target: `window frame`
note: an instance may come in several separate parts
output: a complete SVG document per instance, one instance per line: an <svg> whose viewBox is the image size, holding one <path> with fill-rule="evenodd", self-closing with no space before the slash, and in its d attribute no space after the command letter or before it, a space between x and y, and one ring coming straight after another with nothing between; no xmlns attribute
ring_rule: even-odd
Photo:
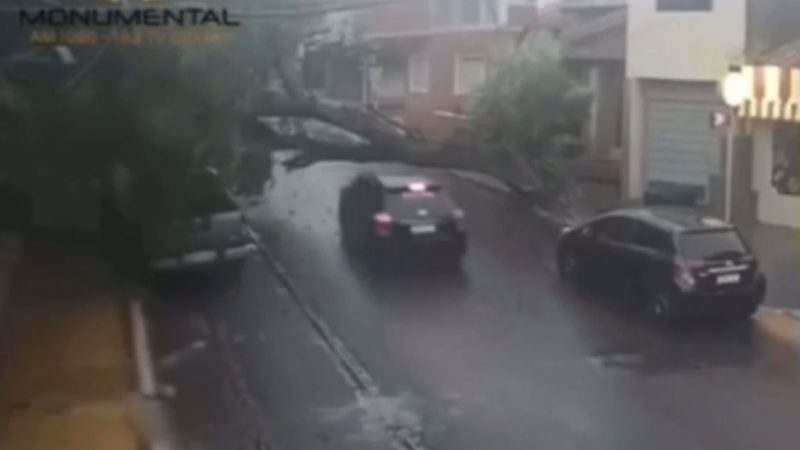
<svg viewBox="0 0 800 450"><path fill-rule="evenodd" d="M674 237L666 231L644 222L637 222L636 230L634 234L633 244L640 248L666 256L672 256L676 254L677 250ZM646 242L646 238L652 237L657 235L659 236L659 240L663 239L663 242L655 244ZM652 236L645 236L648 232ZM667 244L666 248L660 244Z"/></svg>
<svg viewBox="0 0 800 450"><path fill-rule="evenodd" d="M472 53L466 54L456 54L454 58L453 70L453 94L457 96L468 96L473 95L475 91L478 87L474 87L470 90L463 86L463 81L461 75L462 60L473 58L482 60L484 65L483 71L484 71L483 77L484 79L481 85L485 84L489 77L489 60L486 54Z"/></svg>
<svg viewBox="0 0 800 450"><path fill-rule="evenodd" d="M623 245L630 245L634 243L636 234L636 228L638 224L635 220L627 217L613 216L601 218L592 224L592 233L596 241L608 244ZM616 231L619 225L623 225L629 228L626 231L623 227L621 232L616 236L614 232L608 233L609 229ZM619 224L618 226L614 226L615 222Z"/></svg>
<svg viewBox="0 0 800 450"><path fill-rule="evenodd" d="M748 255L752 255L753 253L752 249L739 231L733 227L728 228L699 230L693 230L685 231L679 234L676 241L676 251L681 257L691 259L696 258L696 255L690 255L685 250L685 243L682 239L687 236L699 236L717 233L730 233L735 237L738 242L737 243L741 248L742 253Z"/></svg>
<svg viewBox="0 0 800 450"><path fill-rule="evenodd" d="M789 122L775 122L771 128L771 160L769 188L778 195L794 199L800 198L798 187L800 183L800 156L796 153L800 146L800 124Z"/></svg>
<svg viewBox="0 0 800 450"><path fill-rule="evenodd" d="M493 0L477 0L478 12L478 18L477 22L470 22L462 21L463 5L462 0L431 0L429 3L429 22L431 27L436 28L452 28L491 25L493 22L493 15L491 8L497 9L498 5L496 3L491 6L486 3ZM446 17L443 21L441 17L437 17L437 5L447 3Z"/></svg>
<svg viewBox="0 0 800 450"><path fill-rule="evenodd" d="M430 90L430 61L427 54L423 52L419 52L408 57L407 72L408 91L412 93L428 93ZM423 78L419 80L416 79L414 70L415 68L415 64L421 62L423 63L424 70L419 74Z"/></svg>
<svg viewBox="0 0 800 450"><path fill-rule="evenodd" d="M695 13L712 12L714 9L714 0L655 0L655 8L657 12L682 12ZM693 1L698 5L692 5Z"/></svg>

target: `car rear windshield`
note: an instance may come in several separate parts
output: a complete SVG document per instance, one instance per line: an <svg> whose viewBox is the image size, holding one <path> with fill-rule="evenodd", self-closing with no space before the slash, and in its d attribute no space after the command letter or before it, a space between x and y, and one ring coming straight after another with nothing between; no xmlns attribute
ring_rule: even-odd
<svg viewBox="0 0 800 450"><path fill-rule="evenodd" d="M407 191L403 192L391 192L386 194L385 199L386 210L390 215L399 219L420 218L419 210L426 210L426 217L439 218L449 215L452 210L452 204L448 195L441 191L433 192L414 192Z"/></svg>
<svg viewBox="0 0 800 450"><path fill-rule="evenodd" d="M747 249L738 234L731 228L726 230L716 230L693 232L681 234L679 238L679 243L682 256L691 260L708 260L721 259L740 256L748 253Z"/></svg>

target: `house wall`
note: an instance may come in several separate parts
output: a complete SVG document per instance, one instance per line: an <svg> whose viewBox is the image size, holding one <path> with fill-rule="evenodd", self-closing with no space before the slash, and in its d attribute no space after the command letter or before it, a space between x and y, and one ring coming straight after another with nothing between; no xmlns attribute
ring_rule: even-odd
<svg viewBox="0 0 800 450"><path fill-rule="evenodd" d="M437 115L435 111L455 111L468 109L470 98L466 96L454 95L454 82L455 60L458 55L486 55L490 75L493 66L502 59L510 55L515 46L515 34L504 31L473 31L440 35L430 39L421 51L427 55L429 61L430 81L428 93L419 93L409 92L406 97L405 104L407 123L417 127L432 138L445 138L459 123L458 119L446 118Z"/></svg>
<svg viewBox="0 0 800 450"><path fill-rule="evenodd" d="M746 43L748 0L713 0L712 11L657 11L656 0L637 0L628 3L626 66L628 123L624 195L629 199L641 199L646 188L647 176L645 172L647 128L646 114L648 102L655 96L688 104L700 100L707 105L709 114L723 105L715 87L731 63L743 62ZM721 191L718 178L710 183L709 192L712 209L717 210ZM667 90L659 88L669 86Z"/></svg>
<svg viewBox="0 0 800 450"><path fill-rule="evenodd" d="M494 64L512 52L523 25L535 23L536 13L535 2L520 0L493 0L494 8L487 0L481 3L485 23L468 25L451 25L435 28L431 22L431 0L408 0L380 7L371 8L360 16L360 21L367 37L380 44L382 51L402 60L402 65L381 63L382 79L371 89L378 103L385 109L395 109L399 98L402 102L403 121L419 129L429 137L435 139L444 139L456 128L463 124L463 119L443 116L436 111L460 113L469 108L470 96L455 95L454 86L455 63L457 55L486 56L489 75ZM429 84L427 92L410 92L408 88L408 57L421 53L427 55L429 68ZM402 81L403 92L400 96L397 92Z"/></svg>
<svg viewBox="0 0 800 450"><path fill-rule="evenodd" d="M596 155L611 156L613 150L621 146L621 130L623 75L624 67L622 63L610 61L596 66L598 89L595 93L595 100L597 115L594 120L594 129L592 150Z"/></svg>
<svg viewBox="0 0 800 450"><path fill-rule="evenodd" d="M402 2L390 3L378 7L370 8L363 12L359 17L358 21L363 32L368 33L391 33L415 30L426 30L430 28L429 0L405 0Z"/></svg>
<svg viewBox="0 0 800 450"><path fill-rule="evenodd" d="M405 62L397 61L385 62L380 68L378 75L374 81L373 90L374 95L379 98L392 99L404 96L407 90L407 67Z"/></svg>
<svg viewBox="0 0 800 450"><path fill-rule="evenodd" d="M627 77L675 80L717 81L726 71L731 62L741 62L745 49L747 0L714 0L712 12L665 12L656 10L656 0L637 0L629 2L628 8L627 49Z"/></svg>
<svg viewBox="0 0 800 450"><path fill-rule="evenodd" d="M773 123L765 121L757 121L753 126L753 145L752 188L757 194L757 216L759 221L770 224L787 226L800 229L800 197L782 195L773 187L771 178L773 165Z"/></svg>
<svg viewBox="0 0 800 450"><path fill-rule="evenodd" d="M368 34L375 33L397 33L415 31L430 30L434 28L431 22L431 0L403 0L402 2L392 3L368 9L360 15L358 20L363 31ZM492 0L483 0L481 4L488 25L506 25L510 24L521 25L531 23L535 20L536 14L535 2L520 0ZM460 28L459 25L447 28ZM476 27L474 24L468 27Z"/></svg>
<svg viewBox="0 0 800 450"><path fill-rule="evenodd" d="M625 25L621 25L605 32L599 35L592 35L588 38L579 41L570 45L566 50L566 57L573 59L584 59L624 61L626 56L626 29Z"/></svg>

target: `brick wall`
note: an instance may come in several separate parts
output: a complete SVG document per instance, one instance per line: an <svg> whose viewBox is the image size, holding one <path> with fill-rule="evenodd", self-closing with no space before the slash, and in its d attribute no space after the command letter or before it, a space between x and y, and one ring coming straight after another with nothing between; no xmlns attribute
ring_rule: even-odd
<svg viewBox="0 0 800 450"><path fill-rule="evenodd" d="M396 3L368 9L359 16L359 21L364 32L367 33L390 33L415 30L424 30L429 28L429 7L428 0L404 0L404 1Z"/></svg>
<svg viewBox="0 0 800 450"><path fill-rule="evenodd" d="M455 59L457 55L486 55L490 77L493 66L513 51L515 44L516 34L508 31L473 31L437 35L429 39L423 51L427 52L430 70L429 93L410 93L406 96L405 109L407 123L420 129L430 137L436 139L442 139L448 136L453 129L464 122L457 119L442 117L435 115L436 110L452 111L460 109L466 111L469 107L470 99L466 96L455 95L454 86Z"/></svg>

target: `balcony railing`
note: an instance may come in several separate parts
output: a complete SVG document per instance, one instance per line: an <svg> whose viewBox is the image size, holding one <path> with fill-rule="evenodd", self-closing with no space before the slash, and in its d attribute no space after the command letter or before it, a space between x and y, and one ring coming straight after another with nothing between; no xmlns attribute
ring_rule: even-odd
<svg viewBox="0 0 800 450"><path fill-rule="evenodd" d="M590 8L613 7L624 6L627 4L627 0L561 0L561 8Z"/></svg>

